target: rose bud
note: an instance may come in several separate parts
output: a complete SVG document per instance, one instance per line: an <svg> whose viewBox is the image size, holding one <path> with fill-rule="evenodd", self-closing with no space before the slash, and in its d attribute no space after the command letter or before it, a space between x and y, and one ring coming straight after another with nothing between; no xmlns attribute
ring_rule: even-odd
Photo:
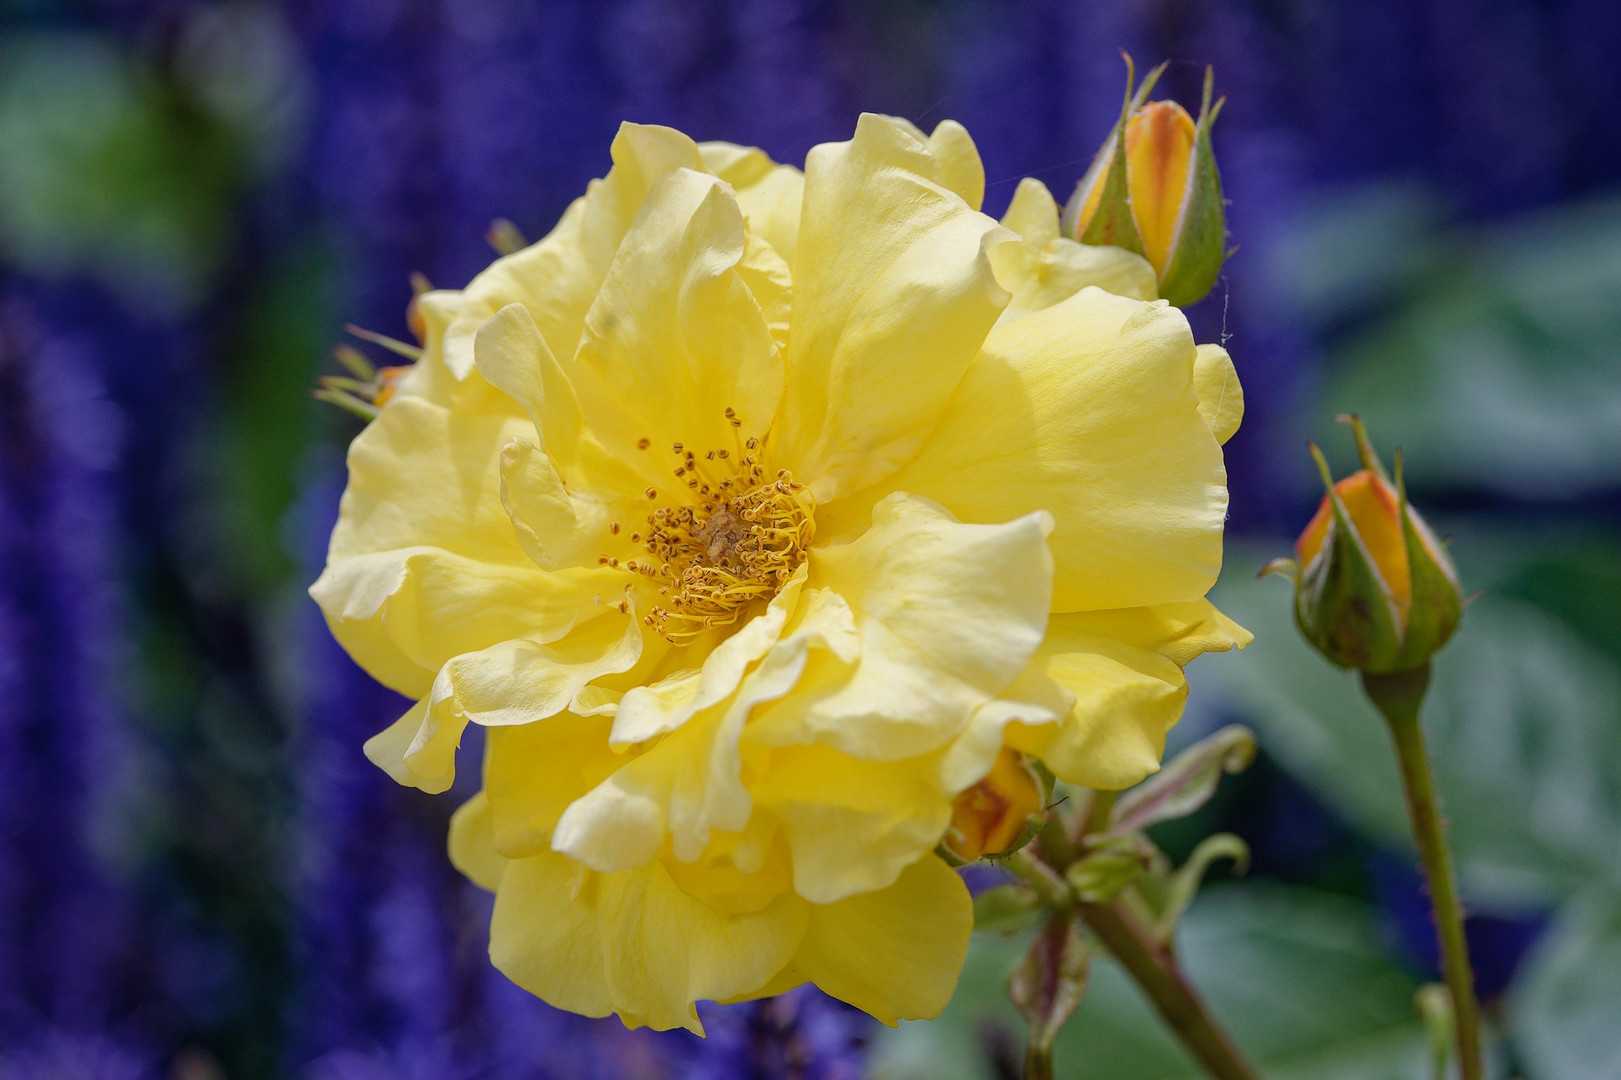
<svg viewBox="0 0 1621 1080"><path fill-rule="evenodd" d="M1207 69L1200 115L1196 122L1177 102L1145 100L1165 68L1163 64L1151 72L1134 94L1129 91L1121 119L1075 190L1064 211L1063 233L1085 244L1118 246L1146 257L1158 277L1160 295L1175 306L1186 306L1204 297L1216 281L1225 257L1225 214L1219 176L1211 145L1211 128L1225 99L1212 102L1213 72Z"/></svg>
<svg viewBox="0 0 1621 1080"><path fill-rule="evenodd" d="M1399 451L1394 484L1386 473L1357 417L1342 417L1354 430L1363 468L1335 483L1318 447L1310 447L1328 490L1317 512L1296 542L1296 559L1275 559L1262 573L1284 573L1296 582L1295 614L1298 625L1309 642L1335 664L1375 674L1407 671L1423 666L1450 638L1460 620L1463 602L1455 569L1445 549L1406 498Z"/></svg>

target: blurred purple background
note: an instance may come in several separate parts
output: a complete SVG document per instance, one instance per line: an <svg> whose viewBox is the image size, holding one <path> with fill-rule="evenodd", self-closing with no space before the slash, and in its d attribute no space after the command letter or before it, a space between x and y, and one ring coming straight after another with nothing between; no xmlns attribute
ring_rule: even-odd
<svg viewBox="0 0 1621 1080"><path fill-rule="evenodd" d="M1063 200L1118 114L1125 48L1143 65L1171 61L1161 92L1193 105L1206 63L1229 100L1215 135L1237 251L1213 295L1189 313L1202 340L1226 341L1245 385L1248 417L1228 449L1235 536L1286 537L1314 503L1300 440L1323 430L1337 381L1369 368L1363 342L1470 259L1472 240L1513 222L1526 246L1569 227L1559 215L1621 192L1621 8L1611 0L1368 0L1354 5L1296 0L1034 2L795 0L336 0L322 3L8 2L0 10L0 1079L132 1080L651 1077L859 1077L866 1022L817 993L705 1012L711 1039L638 1033L553 1012L504 982L483 956L489 901L451 871L442 852L451 800L399 789L362 759L359 744L403 709L334 646L302 589L319 570L355 423L307 396L346 320L402 337L410 271L455 288L492 259L483 231L501 216L535 239L608 163L607 144L623 118L759 146L795 164L815 142L847 138L862 109L967 124L987 166L987 211L1000 214L1020 176L1036 175ZM1421 973L1429 964L1422 901L1407 869L1288 771L1265 764L1199 826L1235 828L1255 845L1257 873L1354 895L1384 910L1395 961ZM1433 503L1478 530L1533 520L1600 545L1590 562L1613 567L1621 486L1602 439L1564 445L1563 472L1498 483L1489 459L1466 455L1415 481ZM1509 984L1540 917L1477 921L1477 950L1493 993ZM1580 606L1591 587L1525 591L1613 658L1621 641ZM1390 425L1417 424L1398 408L1423 395L1397 390ZM1590 317L1613 359L1612 313ZM1448 419L1463 402L1438 397L1424 417Z"/></svg>

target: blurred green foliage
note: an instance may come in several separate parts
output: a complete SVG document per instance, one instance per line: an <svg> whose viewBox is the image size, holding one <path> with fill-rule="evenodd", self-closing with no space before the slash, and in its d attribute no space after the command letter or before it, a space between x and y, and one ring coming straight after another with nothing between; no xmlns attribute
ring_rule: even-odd
<svg viewBox="0 0 1621 1080"><path fill-rule="evenodd" d="M1335 412L1357 411L1383 446L1402 446L1428 486L1508 494L1545 500L1614 489L1621 480L1621 203L1612 199L1546 210L1505 225L1465 230L1442 228L1438 201L1406 188L1379 187L1350 194L1303 222L1277 254L1270 271L1272 287L1291 320L1331 333L1341 322L1356 320L1357 331L1336 348L1317 410L1302 415L1318 433Z"/></svg>

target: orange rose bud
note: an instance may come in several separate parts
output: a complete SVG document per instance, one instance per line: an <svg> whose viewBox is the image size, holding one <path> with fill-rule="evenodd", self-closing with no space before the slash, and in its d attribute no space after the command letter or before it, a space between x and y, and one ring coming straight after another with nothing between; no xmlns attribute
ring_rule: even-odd
<svg viewBox="0 0 1621 1080"><path fill-rule="evenodd" d="M1121 247L1146 257L1159 277L1161 296L1182 307L1206 296L1218 277L1225 255L1225 216L1220 184L1209 133L1223 102L1212 103L1213 73L1207 70L1203 101L1197 122L1179 103L1145 100L1165 67L1155 68L1134 93L1130 89L1120 122L1073 193L1064 213L1063 233L1083 243Z"/></svg>
<svg viewBox="0 0 1621 1080"><path fill-rule="evenodd" d="M1358 418L1341 417L1353 427L1364 468L1335 483L1319 450L1312 448L1328 491L1318 510L1296 542L1296 560L1274 560L1264 572L1284 572L1296 581L1295 619L1306 639L1335 664L1380 675L1420 668L1451 637L1461 617L1462 599L1455 569L1444 548L1406 498L1398 453L1394 484L1386 474Z"/></svg>
<svg viewBox="0 0 1621 1080"><path fill-rule="evenodd" d="M1043 785L1031 767L1020 754L1004 746L987 776L954 798L951 823L942 845L951 856L966 863L984 857L1006 854L1016 847L1025 834L1030 817L1044 809Z"/></svg>

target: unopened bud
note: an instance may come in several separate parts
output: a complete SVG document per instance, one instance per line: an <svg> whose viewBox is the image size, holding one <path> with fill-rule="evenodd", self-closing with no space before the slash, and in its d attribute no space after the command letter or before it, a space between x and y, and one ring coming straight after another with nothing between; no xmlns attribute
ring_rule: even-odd
<svg viewBox="0 0 1621 1080"><path fill-rule="evenodd" d="M982 857L1006 854L1025 838L1031 817L1043 810L1044 798L1042 781L1020 754L1004 746L986 777L956 796L953 801L951 823L942 845L951 856L966 863Z"/></svg>
<svg viewBox="0 0 1621 1080"><path fill-rule="evenodd" d="M1225 216L1219 176L1211 145L1211 128L1225 99L1212 102L1213 72L1207 68L1201 111L1196 122L1177 102L1145 100L1166 67L1161 65L1133 92L1128 81L1127 101L1120 120L1078 185L1064 211L1064 234L1086 244L1118 246L1146 257L1159 277L1159 294L1175 306L1186 306L1204 297L1216 281L1225 257Z"/></svg>
<svg viewBox="0 0 1621 1080"><path fill-rule="evenodd" d="M1298 625L1309 642L1335 664L1377 675L1418 669L1447 642L1460 621L1463 603L1455 569L1442 544L1407 501L1398 452L1394 484L1386 474L1358 418L1341 417L1352 426L1364 468L1335 483L1319 449L1311 447L1328 491L1318 511L1296 542L1296 560L1277 559L1262 572L1284 572L1296 581L1295 613Z"/></svg>

